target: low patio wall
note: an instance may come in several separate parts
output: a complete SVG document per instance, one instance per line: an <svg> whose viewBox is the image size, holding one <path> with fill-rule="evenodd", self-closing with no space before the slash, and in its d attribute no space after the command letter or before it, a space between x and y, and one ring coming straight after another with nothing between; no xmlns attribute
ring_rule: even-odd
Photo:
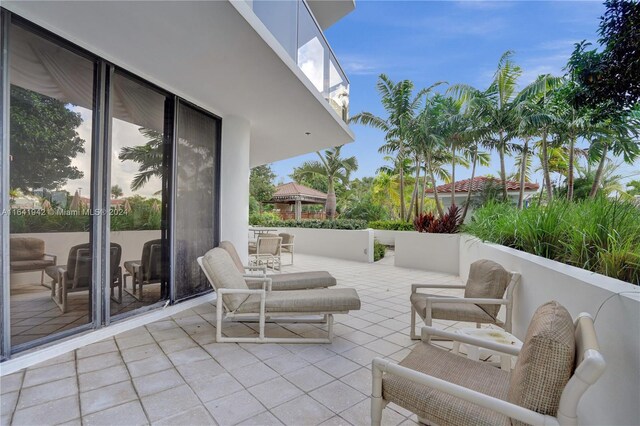
<svg viewBox="0 0 640 426"><path fill-rule="evenodd" d="M380 230L374 229L374 236L377 241L385 245L391 246L395 246L396 238L399 235L410 234L414 234L418 232L414 231L406 231L384 230Z"/></svg>
<svg viewBox="0 0 640 426"><path fill-rule="evenodd" d="M462 278L467 279L470 263L482 258L494 260L509 269L521 273L522 279L515 293L514 322L514 334L522 339L531 318L537 307L551 300L556 300L567 308L573 317L582 312L589 312L594 318L600 347L608 367L602 378L585 395L580 405L579 412L581 424L599 425L604 424L636 424L640 418L640 405L637 400L640 387L640 288L625 282L499 245L484 243L472 237L463 235L460 240L459 270Z"/></svg>
<svg viewBox="0 0 640 426"><path fill-rule="evenodd" d="M45 244L45 252L49 254L57 255L57 264L62 265L66 265L69 249L75 245L89 242L89 234L85 232L56 232L54 233L36 233L12 234L11 237L32 237L44 240ZM160 230L144 230L142 231L117 231L110 234L111 242L117 243L121 245L123 250L121 264L129 260L136 260L140 259L144 243L150 240L160 238ZM35 272L11 274L11 281L12 285L29 283L40 282L40 271Z"/></svg>
<svg viewBox="0 0 640 426"><path fill-rule="evenodd" d="M460 234L441 234L395 231L395 266L439 272L459 275L459 246Z"/></svg>
<svg viewBox="0 0 640 426"><path fill-rule="evenodd" d="M373 230L345 230L323 229L299 228L279 228L278 233L284 232L295 235L294 245L294 252L361 262L373 263L373 246L374 234ZM286 253L283 258L283 262L288 262Z"/></svg>

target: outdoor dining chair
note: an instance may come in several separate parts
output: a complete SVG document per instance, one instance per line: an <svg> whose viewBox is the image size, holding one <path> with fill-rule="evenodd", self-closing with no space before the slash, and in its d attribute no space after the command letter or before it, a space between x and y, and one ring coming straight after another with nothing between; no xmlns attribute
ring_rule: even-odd
<svg viewBox="0 0 640 426"><path fill-rule="evenodd" d="M143 246L140 260L124 261L124 267L127 272L123 277L125 290L138 300L142 300L143 296L143 285L162 283L162 239L155 239L146 242ZM132 279L132 292L127 291L127 284L126 280L129 275Z"/></svg>
<svg viewBox="0 0 640 426"><path fill-rule="evenodd" d="M257 265L264 265L269 268L280 271L281 269L281 251L282 237L272 234L263 234L258 236L255 246L249 246L249 254L252 264Z"/></svg>

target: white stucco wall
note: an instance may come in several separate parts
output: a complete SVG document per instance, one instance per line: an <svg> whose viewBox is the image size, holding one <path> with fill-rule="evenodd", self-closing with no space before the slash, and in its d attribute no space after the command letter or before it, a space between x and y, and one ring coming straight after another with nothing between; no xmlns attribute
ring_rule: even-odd
<svg viewBox="0 0 640 426"><path fill-rule="evenodd" d="M396 236L409 233L416 233L416 231L406 231L384 230L379 230L375 229L374 232L375 239L382 244L391 246L395 245Z"/></svg>
<svg viewBox="0 0 640 426"><path fill-rule="evenodd" d="M294 246L295 253L301 253L340 259L371 263L373 262L373 245L374 235L373 230L343 230L321 229L295 228L278 228L277 233L285 232L295 235ZM283 254L283 263L289 262L289 254Z"/></svg>
<svg viewBox="0 0 640 426"><path fill-rule="evenodd" d="M638 424L640 417L640 405L637 400L640 387L640 288L628 283L499 245L487 244L463 234L460 241L460 274L463 279L467 279L469 266L473 261L483 258L494 260L508 269L522 273L521 281L515 293L513 326L515 335L522 339L532 316L537 307L551 300L556 300L568 309L573 317L582 312L589 312L595 319L595 326L601 351L607 364L605 375L584 395L579 408L580 424L599 425L609 424L625 425Z"/></svg>
<svg viewBox="0 0 640 426"><path fill-rule="evenodd" d="M398 232L395 236L395 266L447 273L457 275L459 270L459 234L443 234L408 232Z"/></svg>
<svg viewBox="0 0 640 426"><path fill-rule="evenodd" d="M249 211L248 198L249 190L251 130L250 123L241 117L223 117L222 126L221 181L220 222L220 241L227 240L232 242L238 249L239 254L246 265L248 255L247 249L240 249L248 247L248 236L247 232Z"/></svg>

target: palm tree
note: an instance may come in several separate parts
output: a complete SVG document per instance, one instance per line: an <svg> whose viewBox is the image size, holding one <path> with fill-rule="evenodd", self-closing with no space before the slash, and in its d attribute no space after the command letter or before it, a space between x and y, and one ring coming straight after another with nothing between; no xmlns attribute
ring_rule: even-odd
<svg viewBox="0 0 640 426"><path fill-rule="evenodd" d="M408 140L411 124L417 112L420 108L423 96L440 83L419 91L415 96L413 95L414 85L410 80L403 80L397 83L393 82L387 75L381 73L376 86L381 98L381 103L388 115L386 119L369 112L362 112L351 117L349 122L369 126L381 130L386 133L384 151L397 153L397 157L402 160L405 156L405 147ZM402 220L405 220L404 186L404 173L401 167L400 172L400 212Z"/></svg>
<svg viewBox="0 0 640 426"><path fill-rule="evenodd" d="M115 199L117 199L123 195L123 191L121 187L120 186L116 184L111 187L111 196Z"/></svg>
<svg viewBox="0 0 640 426"><path fill-rule="evenodd" d="M163 133L151 129L141 128L140 131L148 140L146 144L122 148L118 156L119 160L124 161L130 160L139 164L138 172L132 180L130 187L133 192L141 188L153 177L162 177L163 171L163 154L164 138Z"/></svg>
<svg viewBox="0 0 640 426"><path fill-rule="evenodd" d="M334 220L336 211L336 203L335 186L336 182L340 182L345 185L348 184L351 172L357 170L358 165L355 156L345 158L341 157L341 145L332 149L325 150L324 153L316 152L321 161L306 161L297 169L296 173L301 177L307 177L322 176L327 179L327 199L325 207L327 217Z"/></svg>
<svg viewBox="0 0 640 426"><path fill-rule="evenodd" d="M462 83L451 87L450 91L482 115L488 126L495 135L495 147L499 154L500 162L500 177L502 181L502 189L504 201L508 198L507 189L505 159L505 155L509 150L509 135L513 126L513 100L516 94L517 82L522 73L522 69L512 61L514 51L506 51L499 60L497 69L489 86L484 92Z"/></svg>
<svg viewBox="0 0 640 426"><path fill-rule="evenodd" d="M592 187L589 196L594 199L600 187L607 157L609 152L616 156L622 156L625 163L632 164L640 155L640 108L637 108L629 112L623 112L619 116L603 119L598 125L599 130L596 137L593 139L589 148L589 160L598 162Z"/></svg>

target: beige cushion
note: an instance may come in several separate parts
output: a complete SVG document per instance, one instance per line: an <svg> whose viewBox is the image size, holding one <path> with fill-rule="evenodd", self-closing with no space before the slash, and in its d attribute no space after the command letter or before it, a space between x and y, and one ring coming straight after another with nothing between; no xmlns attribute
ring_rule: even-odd
<svg viewBox="0 0 640 426"><path fill-rule="evenodd" d="M477 305L469 303L432 303L432 319L436 319L471 322L484 323L496 323L495 317L493 318ZM410 301L418 314L423 320L426 316L426 301L427 297L444 297L435 295L420 293L413 293L410 297Z"/></svg>
<svg viewBox="0 0 640 426"><path fill-rule="evenodd" d="M325 271L311 271L307 272L289 273L268 275L268 277L272 279L272 290L280 291L285 290L300 290L335 286L337 283L336 279L329 273ZM247 284L250 288L262 288L262 281L248 281Z"/></svg>
<svg viewBox="0 0 640 426"><path fill-rule="evenodd" d="M360 300L355 289L347 288L339 289L315 289L299 291L280 291L267 293L265 304L266 312L319 313L343 312L360 309ZM238 313L255 313L259 312L260 304L260 295L251 295L237 310Z"/></svg>
<svg viewBox="0 0 640 426"><path fill-rule="evenodd" d="M54 265L53 259L36 259L32 260L18 260L10 262L10 269L12 272L27 271L42 270L49 266Z"/></svg>
<svg viewBox="0 0 640 426"><path fill-rule="evenodd" d="M38 238L26 237L12 237L10 240L10 261L37 260L42 259L44 255L45 245L44 241Z"/></svg>
<svg viewBox="0 0 640 426"><path fill-rule="evenodd" d="M203 257L203 267L215 285L216 289L248 289L242 274L238 271L233 261L227 251L221 248L214 248L206 253ZM236 310L247 298L248 294L224 294L222 297L225 305L232 311Z"/></svg>
<svg viewBox="0 0 640 426"><path fill-rule="evenodd" d="M545 415L556 416L562 391L573 373L575 353L575 341L573 320L567 310L555 300L540 306L534 314L526 334L520 354L510 379L508 399L511 402Z"/></svg>
<svg viewBox="0 0 640 426"><path fill-rule="evenodd" d="M509 418L503 415L460 399L429 387L386 373L383 377L383 398L415 413L420 417L440 426L449 425L510 425ZM401 361L400 365L500 399L506 400L509 377L507 372L480 362L476 362L425 343L420 343Z"/></svg>
<svg viewBox="0 0 640 426"><path fill-rule="evenodd" d="M499 264L490 260L477 260L470 265L469 276L466 285L464 296L466 298L480 298L499 299L503 297L510 280L510 274ZM495 319L501 306L499 305L487 305L478 305L486 312Z"/></svg>
<svg viewBox="0 0 640 426"><path fill-rule="evenodd" d="M245 272L244 266L235 247L232 242L226 241L220 241L219 247L227 251L234 263L236 267L240 273L244 274Z"/></svg>

